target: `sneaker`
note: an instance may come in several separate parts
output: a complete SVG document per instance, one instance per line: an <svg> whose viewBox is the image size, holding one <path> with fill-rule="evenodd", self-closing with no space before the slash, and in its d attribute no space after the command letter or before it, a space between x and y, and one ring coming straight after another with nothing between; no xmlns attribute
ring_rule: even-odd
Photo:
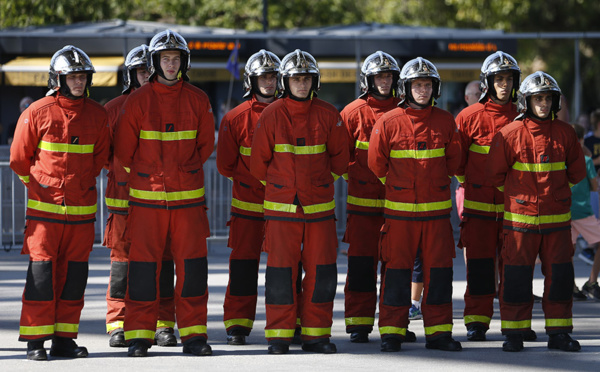
<svg viewBox="0 0 600 372"><path fill-rule="evenodd" d="M583 301L587 300L587 296L582 291L581 292L577 286L574 286L573 295L573 301Z"/></svg>
<svg viewBox="0 0 600 372"><path fill-rule="evenodd" d="M410 309L409 312L409 320L417 320L422 319L422 313L420 307L418 307L413 304Z"/></svg>
<svg viewBox="0 0 600 372"><path fill-rule="evenodd" d="M598 282L590 283L588 280L583 286L581 290L581 292L591 299L598 300L596 301L600 300L600 288L598 284Z"/></svg>
<svg viewBox="0 0 600 372"><path fill-rule="evenodd" d="M581 251L578 255L579 258L583 261L589 265L593 265L594 258L595 256L594 249L590 248L586 248Z"/></svg>

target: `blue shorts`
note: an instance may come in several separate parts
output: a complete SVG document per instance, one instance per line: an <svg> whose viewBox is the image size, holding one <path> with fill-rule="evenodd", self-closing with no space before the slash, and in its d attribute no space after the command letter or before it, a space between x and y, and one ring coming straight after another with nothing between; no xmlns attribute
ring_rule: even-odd
<svg viewBox="0 0 600 372"><path fill-rule="evenodd" d="M415 258L413 271L412 276L412 282L415 283L423 283L423 271L421 257L421 252L419 248L417 251L417 257Z"/></svg>

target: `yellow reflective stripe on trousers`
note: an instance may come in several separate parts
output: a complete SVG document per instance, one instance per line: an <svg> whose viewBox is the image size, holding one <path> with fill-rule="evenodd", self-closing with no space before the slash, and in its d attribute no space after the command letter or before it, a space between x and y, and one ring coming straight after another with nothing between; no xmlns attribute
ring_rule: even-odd
<svg viewBox="0 0 600 372"><path fill-rule="evenodd" d="M22 176L18 175L19 179L25 183L29 183L30 181L30 176Z"/></svg>
<svg viewBox="0 0 600 372"><path fill-rule="evenodd" d="M36 210L52 213L58 214L77 215L81 215L96 214L97 208L95 204L91 206L65 206L48 203L43 202L29 199L28 202L27 207Z"/></svg>
<svg viewBox="0 0 600 372"><path fill-rule="evenodd" d="M296 155L302 155L317 154L322 153L326 151L326 146L325 144L310 146L296 146L289 144L276 144L274 150L275 152L286 153L292 153Z"/></svg>
<svg viewBox="0 0 600 372"><path fill-rule="evenodd" d="M307 336L311 336L316 337L330 335L331 333L331 327L321 328L316 328L302 327L301 330L301 334Z"/></svg>
<svg viewBox="0 0 600 372"><path fill-rule="evenodd" d="M385 201L386 200L380 199L376 199L360 198L349 195L348 194L347 200L347 204L350 204L358 206L367 207L380 208L384 207Z"/></svg>
<svg viewBox="0 0 600 372"><path fill-rule="evenodd" d="M196 139L197 135L197 130L183 131L169 132L149 131L141 130L139 137L140 139L151 140L170 141L183 140Z"/></svg>
<svg viewBox="0 0 600 372"><path fill-rule="evenodd" d="M348 317L350 318L345 318L345 324L346 326L359 325L374 325L374 318L372 317Z"/></svg>
<svg viewBox="0 0 600 372"><path fill-rule="evenodd" d="M486 155L489 154L490 148L490 146L485 146L477 145L473 143L473 144L470 145L469 150L470 151L477 153Z"/></svg>
<svg viewBox="0 0 600 372"><path fill-rule="evenodd" d="M94 150L94 144L81 145L77 144L58 143L54 143L45 141L40 141L38 146L41 150L50 151L71 153L84 154L92 154Z"/></svg>
<svg viewBox="0 0 600 372"><path fill-rule="evenodd" d="M163 191L156 191L138 190L130 187L130 196L140 199L158 201L177 201L193 199L202 198L205 194L204 188L188 191L167 192Z"/></svg>
<svg viewBox="0 0 600 372"><path fill-rule="evenodd" d="M265 329L265 337L268 338L293 338L295 331L295 329Z"/></svg>
<svg viewBox="0 0 600 372"><path fill-rule="evenodd" d="M240 318L242 319L231 319L224 321L224 324L226 328L228 328L234 326L240 326L248 328L252 328L253 326L254 321L250 319L246 319Z"/></svg>
<svg viewBox="0 0 600 372"><path fill-rule="evenodd" d="M124 324L124 322L122 321L115 321L117 322L107 323L106 325L106 329L107 333L109 333L116 329L123 328Z"/></svg>
<svg viewBox="0 0 600 372"><path fill-rule="evenodd" d="M105 202L107 206L107 207L122 208L128 208L129 206L129 200L117 199L105 197Z"/></svg>
<svg viewBox="0 0 600 372"><path fill-rule="evenodd" d="M355 146L357 149L368 150L369 148L369 142L360 141L356 140Z"/></svg>
<svg viewBox="0 0 600 372"><path fill-rule="evenodd" d="M207 332L207 327L204 325L199 325L195 326L187 327L183 328L179 328L179 333L180 337L184 337L195 334L206 334Z"/></svg>
<svg viewBox="0 0 600 372"><path fill-rule="evenodd" d="M572 327L573 325L572 318L567 318L565 319L545 319L545 326L548 327Z"/></svg>
<svg viewBox="0 0 600 372"><path fill-rule="evenodd" d="M60 332L77 333L78 331L79 324L61 323L55 323L55 332Z"/></svg>
<svg viewBox="0 0 600 372"><path fill-rule="evenodd" d="M468 316L464 316L464 321L465 325L466 325L473 322L483 323L489 325L491 321L491 318L486 316L476 315L466 315Z"/></svg>
<svg viewBox="0 0 600 372"><path fill-rule="evenodd" d="M47 325L45 326L20 326L20 335L27 336L34 336L45 335L54 334L55 326L53 325Z"/></svg>
<svg viewBox="0 0 600 372"><path fill-rule="evenodd" d="M425 334L426 336L435 334L437 332L452 332L452 324L443 324L435 326L425 327L424 328Z"/></svg>
<svg viewBox="0 0 600 372"><path fill-rule="evenodd" d="M504 214L504 219L510 221L514 222L527 224L532 225L536 225L557 223L568 222L571 218L571 213L570 211L566 213L557 215L531 216L513 213L505 211Z"/></svg>
<svg viewBox="0 0 600 372"><path fill-rule="evenodd" d="M393 334L405 336L406 334L407 328L394 327L390 326L385 326L387 327L379 327L379 333L383 335L384 334Z"/></svg>
<svg viewBox="0 0 600 372"><path fill-rule="evenodd" d="M438 148L440 149L422 150L409 149L407 150L393 150L389 153L391 158L403 159L407 158L412 159L424 159L441 157L445 156L445 148Z"/></svg>
<svg viewBox="0 0 600 372"><path fill-rule="evenodd" d="M513 169L526 172L541 172L556 171L565 170L566 166L564 162L548 163L527 163L515 162L512 167Z"/></svg>
<svg viewBox="0 0 600 372"><path fill-rule="evenodd" d="M397 211L408 212L425 212L441 210L447 209L452 207L452 201L450 200L438 202L424 203L411 203L393 202L385 199L385 208Z"/></svg>
<svg viewBox="0 0 600 372"><path fill-rule="evenodd" d="M504 329L524 329L531 328L531 320L513 321L502 320L501 323L501 328Z"/></svg>
<svg viewBox="0 0 600 372"><path fill-rule="evenodd" d="M489 212L502 213L504 210L504 204L495 204L479 202L469 200L465 199L464 202L464 208L481 211L484 212Z"/></svg>
<svg viewBox="0 0 600 372"><path fill-rule="evenodd" d="M173 321L157 320L156 327L157 329L162 328L174 328L175 326L175 322Z"/></svg>
<svg viewBox="0 0 600 372"><path fill-rule="evenodd" d="M151 339L153 340L155 336L155 330L133 330L131 331L125 331L124 334L126 340L139 339Z"/></svg>
<svg viewBox="0 0 600 372"><path fill-rule="evenodd" d="M247 147L240 146L239 151L241 155L247 156L251 156L251 148Z"/></svg>
<svg viewBox="0 0 600 372"><path fill-rule="evenodd" d="M244 210L253 212L264 213L264 209L263 204L252 203L248 202L244 202L234 198L232 198L232 202L231 203L232 207L233 207Z"/></svg>
<svg viewBox="0 0 600 372"><path fill-rule="evenodd" d="M331 200L330 202L318 204L302 206L303 210L305 214L311 214L323 212L335 209L335 200Z"/></svg>

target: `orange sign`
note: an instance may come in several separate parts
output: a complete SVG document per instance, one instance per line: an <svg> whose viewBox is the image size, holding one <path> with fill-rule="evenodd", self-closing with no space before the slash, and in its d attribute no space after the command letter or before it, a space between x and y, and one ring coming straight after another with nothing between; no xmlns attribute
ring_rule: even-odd
<svg viewBox="0 0 600 372"><path fill-rule="evenodd" d="M235 42L219 41L201 41L197 40L195 41L193 40L188 42L188 47L191 51L196 50L203 51L201 50L208 51L232 51L236 45ZM238 41L238 50L241 45Z"/></svg>
<svg viewBox="0 0 600 372"><path fill-rule="evenodd" d="M458 43L448 43L448 51L455 52L497 52L498 48L497 44L489 42L488 43L478 42L462 42Z"/></svg>

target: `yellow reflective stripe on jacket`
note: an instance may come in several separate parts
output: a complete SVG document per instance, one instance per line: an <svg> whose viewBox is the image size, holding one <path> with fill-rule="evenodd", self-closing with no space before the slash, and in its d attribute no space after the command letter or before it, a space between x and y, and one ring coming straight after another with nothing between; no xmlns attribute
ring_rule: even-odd
<svg viewBox="0 0 600 372"><path fill-rule="evenodd" d="M71 153L84 154L92 154L94 150L94 144L81 145L77 144L57 143L50 142L44 141L40 141L38 146L41 150L50 151Z"/></svg>
<svg viewBox="0 0 600 372"><path fill-rule="evenodd" d="M61 323L55 323L55 332L61 332L76 333L78 332L79 324Z"/></svg>
<svg viewBox="0 0 600 372"><path fill-rule="evenodd" d="M133 330L131 331L125 331L124 334L126 340L137 339L151 339L153 340L155 336L155 330Z"/></svg>
<svg viewBox="0 0 600 372"><path fill-rule="evenodd" d="M25 183L29 183L30 181L30 176L22 176L18 175L19 179L23 182Z"/></svg>
<svg viewBox="0 0 600 372"><path fill-rule="evenodd" d="M527 163L515 162L512 167L513 169L526 172L539 172L558 171L566 169L565 162L545 163Z"/></svg>
<svg viewBox="0 0 600 372"><path fill-rule="evenodd" d="M242 319L231 319L224 321L224 324L226 328L228 328L234 326L242 326L248 328L252 328L253 326L254 321L250 319L246 319L240 318Z"/></svg>
<svg viewBox="0 0 600 372"><path fill-rule="evenodd" d="M394 327L390 326L385 326L387 327L379 327L379 333L382 334L393 334L405 336L406 334L407 328Z"/></svg>
<svg viewBox="0 0 600 372"><path fill-rule="evenodd" d="M489 154L490 148L490 146L485 146L477 145L473 143L473 144L470 145L469 150L470 151L477 153L486 155Z"/></svg>
<svg viewBox="0 0 600 372"><path fill-rule="evenodd" d="M124 324L124 321L115 321L117 322L107 323L106 325L106 329L107 333L109 333L116 329L123 328Z"/></svg>
<svg viewBox="0 0 600 372"><path fill-rule="evenodd" d="M355 146L357 149L368 150L369 148L369 142L360 141L356 140Z"/></svg>
<svg viewBox="0 0 600 372"><path fill-rule="evenodd" d="M196 139L197 135L197 130L181 131L172 132L168 132L150 131L140 130L139 139L151 140L170 141L183 140Z"/></svg>
<svg viewBox="0 0 600 372"><path fill-rule="evenodd" d="M393 150L389 153L391 158L403 159L407 158L412 159L424 159L441 157L445 156L445 148L438 148L440 149L422 150L409 149L405 150Z"/></svg>
<svg viewBox="0 0 600 372"><path fill-rule="evenodd" d="M424 327L425 335L432 335L436 333L437 332L452 332L452 324L443 324L439 325L427 327Z"/></svg>
<svg viewBox="0 0 600 372"><path fill-rule="evenodd" d="M349 195L348 194L347 200L347 204L350 204L364 207L383 208L385 203L385 200L381 199L376 199L360 198Z"/></svg>
<svg viewBox="0 0 600 372"><path fill-rule="evenodd" d="M187 327L181 328L179 328L179 331L180 337L184 337L195 334L206 334L207 332L207 327L204 325L198 325L194 326Z"/></svg>
<svg viewBox="0 0 600 372"><path fill-rule="evenodd" d="M504 219L509 221L527 224L532 225L536 225L557 223L568 222L571 218L571 211L563 214L554 215L534 216L523 215L505 211L504 214Z"/></svg>
<svg viewBox="0 0 600 372"><path fill-rule="evenodd" d="M280 212L295 213L296 213L297 207L297 206L293 204L289 204L266 201L265 199L264 204L264 209L269 210Z"/></svg>
<svg viewBox="0 0 600 372"><path fill-rule="evenodd" d="M341 177L333 172L331 172L332 175L334 179L334 182L338 180L336 179L338 179Z"/></svg>
<svg viewBox="0 0 600 372"><path fill-rule="evenodd" d="M129 206L129 200L117 199L105 197L105 202L107 206L107 207L120 208L128 208Z"/></svg>
<svg viewBox="0 0 600 372"><path fill-rule="evenodd" d="M348 181L349 178L348 173L344 173L342 176L344 180Z"/></svg>
<svg viewBox="0 0 600 372"><path fill-rule="evenodd" d="M295 331L295 329L265 329L265 337L268 338L293 338Z"/></svg>
<svg viewBox="0 0 600 372"><path fill-rule="evenodd" d="M305 214L311 214L323 212L335 209L335 200L331 200L330 202L318 204L302 206L303 210Z"/></svg>
<svg viewBox="0 0 600 372"><path fill-rule="evenodd" d="M245 156L251 156L251 148L247 147L240 146L239 150L240 154L244 155Z"/></svg>
<svg viewBox="0 0 600 372"><path fill-rule="evenodd" d="M382 177L378 179L382 182L382 184L386 185L385 184L386 182L386 178L388 177Z"/></svg>
<svg viewBox="0 0 600 372"><path fill-rule="evenodd" d="M502 213L504 210L504 204L495 204L479 202L469 200L465 199L464 202L464 208L481 211L484 212L489 212Z"/></svg>
<svg viewBox="0 0 600 372"><path fill-rule="evenodd" d="M130 172L130 168L128 167L123 166L123 168L126 172L127 173L129 174Z"/></svg>
<svg viewBox="0 0 600 372"><path fill-rule="evenodd" d="M157 319L156 327L157 329L164 328L173 328L175 327L175 323L174 321L158 320Z"/></svg>
<svg viewBox="0 0 600 372"><path fill-rule="evenodd" d="M345 318L345 324L346 326L359 325L374 325L374 317L347 317L349 318Z"/></svg>
<svg viewBox="0 0 600 372"><path fill-rule="evenodd" d="M231 203L232 207L236 207L236 208L244 210L253 212L264 213L264 209L263 204L252 203L248 202L244 202L234 198L232 198L232 202Z"/></svg>
<svg viewBox="0 0 600 372"><path fill-rule="evenodd" d="M20 335L27 336L34 336L54 334L55 329L55 325L48 325L44 326L20 326Z"/></svg>
<svg viewBox="0 0 600 372"><path fill-rule="evenodd" d="M130 187L130 196L140 199L148 200L161 201L177 201L193 199L200 198L205 195L205 191L203 186L203 188L194 190L186 191L167 192L163 191L156 191L138 190Z"/></svg>
<svg viewBox="0 0 600 372"><path fill-rule="evenodd" d="M548 327L572 327L573 325L572 318L566 318L564 319L545 319L545 326Z"/></svg>
<svg viewBox="0 0 600 372"><path fill-rule="evenodd" d="M464 316L464 322L466 326L470 323L474 322L483 323L489 325L491 321L491 318L486 316L476 315L468 315Z"/></svg>
<svg viewBox="0 0 600 372"><path fill-rule="evenodd" d="M459 175L455 175L455 177L459 183L464 183L465 181L465 177L464 175L460 176Z"/></svg>
<svg viewBox="0 0 600 372"><path fill-rule="evenodd" d="M501 328L504 329L524 329L531 328L531 320L513 321L502 320L501 323Z"/></svg>
<svg viewBox="0 0 600 372"><path fill-rule="evenodd" d="M385 200L385 208L397 211L408 212L425 212L441 210L447 209L452 207L452 201L450 200L438 202L424 203L408 203L396 202Z"/></svg>
<svg viewBox="0 0 600 372"><path fill-rule="evenodd" d="M274 150L275 152L288 153L292 153L296 155L318 154L326 151L326 146L325 144L310 146L296 146L289 144L276 144Z"/></svg>
<svg viewBox="0 0 600 372"><path fill-rule="evenodd" d="M89 206L65 206L48 203L43 202L29 199L26 207L36 210L52 213L58 214L77 215L82 215L95 214L97 210L96 204Z"/></svg>
<svg viewBox="0 0 600 372"><path fill-rule="evenodd" d="M330 335L331 333L331 327L323 328L316 328L302 327L301 330L301 334L307 336L312 336L316 337Z"/></svg>

